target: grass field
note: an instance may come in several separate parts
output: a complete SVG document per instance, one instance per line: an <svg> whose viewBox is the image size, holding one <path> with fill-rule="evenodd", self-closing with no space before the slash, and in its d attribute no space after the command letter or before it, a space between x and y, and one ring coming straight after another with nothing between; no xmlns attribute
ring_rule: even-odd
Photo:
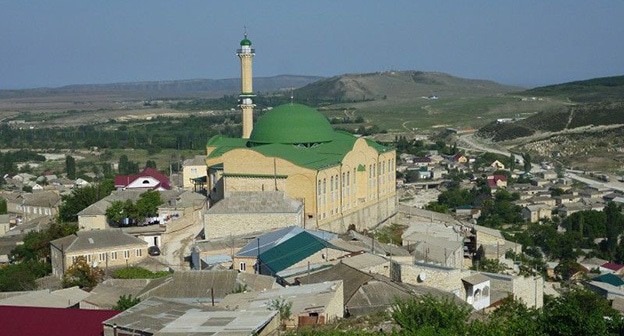
<svg viewBox="0 0 624 336"><path fill-rule="evenodd" d="M482 96L455 98L441 98L434 100L418 97L413 99L373 101L348 104L339 104L326 107L332 110L325 113L330 117L351 115L364 117L367 121L389 131L402 131L416 129L423 129L443 127L478 128L498 118L524 118L538 112L552 109L564 105L566 101L554 99L548 99L532 101L523 101L517 96L500 94L493 96Z"/></svg>

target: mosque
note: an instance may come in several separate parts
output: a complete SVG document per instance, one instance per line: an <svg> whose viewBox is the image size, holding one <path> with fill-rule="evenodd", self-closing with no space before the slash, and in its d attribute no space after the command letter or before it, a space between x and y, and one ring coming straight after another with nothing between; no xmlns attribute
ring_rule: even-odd
<svg viewBox="0 0 624 336"><path fill-rule="evenodd" d="M374 227L396 213L395 149L378 144L372 140L355 136L346 132L334 130L326 117L315 109L301 104L291 103L275 107L253 123L253 108L252 63L255 52L246 34L237 51L241 66L241 83L240 106L242 113L242 138L213 137L208 141L206 150L207 180L211 200L218 203L243 193L257 200L269 194L282 193L284 198L300 203L300 225L313 229L318 229L341 233L351 228L362 229ZM252 232L258 228L254 221L247 218L246 223L238 224L249 226L248 231ZM207 233L212 229L206 226Z"/></svg>

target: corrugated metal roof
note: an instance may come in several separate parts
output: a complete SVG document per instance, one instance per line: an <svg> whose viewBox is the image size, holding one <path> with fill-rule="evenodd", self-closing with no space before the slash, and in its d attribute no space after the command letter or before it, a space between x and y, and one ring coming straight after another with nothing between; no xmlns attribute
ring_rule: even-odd
<svg viewBox="0 0 624 336"><path fill-rule="evenodd" d="M331 246L329 243L307 232L301 232L291 238L260 254L259 258L261 267L261 274L274 274L283 270L327 247Z"/></svg>

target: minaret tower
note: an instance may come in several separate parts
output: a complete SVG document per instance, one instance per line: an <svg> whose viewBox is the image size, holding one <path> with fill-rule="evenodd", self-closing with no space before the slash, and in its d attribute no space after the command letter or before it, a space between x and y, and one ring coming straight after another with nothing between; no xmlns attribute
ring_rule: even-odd
<svg viewBox="0 0 624 336"><path fill-rule="evenodd" d="M252 61L255 54L255 50L251 48L252 42L247 38L247 34L245 31L244 38L240 43L241 48L237 50L237 55L240 59L241 69L241 81L240 106L242 110L242 138L247 139L250 137L253 126L253 110L254 106L252 99L254 96L252 82Z"/></svg>

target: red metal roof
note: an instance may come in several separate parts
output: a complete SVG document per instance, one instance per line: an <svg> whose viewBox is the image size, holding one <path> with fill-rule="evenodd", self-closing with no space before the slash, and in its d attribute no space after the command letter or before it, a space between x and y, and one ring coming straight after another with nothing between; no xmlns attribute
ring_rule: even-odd
<svg viewBox="0 0 624 336"><path fill-rule="evenodd" d="M170 189L170 182L167 176L161 173L155 169L150 167L146 167L141 173L132 175L115 175L115 187L121 188L125 187L137 179L145 177L151 177L159 181L161 183L156 187L161 187L168 190Z"/></svg>
<svg viewBox="0 0 624 336"><path fill-rule="evenodd" d="M624 265L619 264L610 262L608 262L600 266L614 271L617 271L623 268L624 266Z"/></svg>
<svg viewBox="0 0 624 336"><path fill-rule="evenodd" d="M0 334L6 335L35 336L33 335L64 336L98 336L103 335L103 329L102 322L120 313L119 311L109 310L90 310L71 308L51 308L31 307L9 306L0 306Z"/></svg>

